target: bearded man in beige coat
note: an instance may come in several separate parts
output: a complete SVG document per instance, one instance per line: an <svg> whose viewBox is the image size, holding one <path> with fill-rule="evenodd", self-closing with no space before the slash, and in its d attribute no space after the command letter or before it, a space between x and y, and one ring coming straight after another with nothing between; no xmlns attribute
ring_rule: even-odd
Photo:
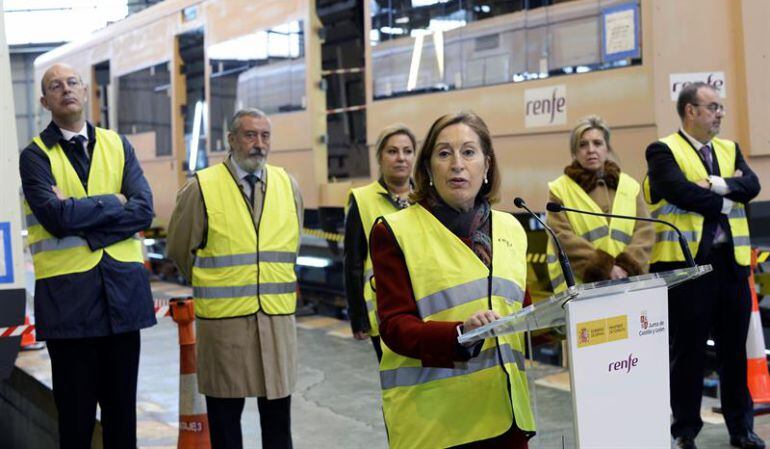
<svg viewBox="0 0 770 449"><path fill-rule="evenodd" d="M295 181L280 168L265 163L270 150L271 124L268 117L256 108L237 111L231 120L228 135L230 154L224 162L200 171L181 189L169 225L167 253L194 287L198 346L197 361L199 389L206 397L213 449L242 448L241 417L246 397L258 397L263 448L292 448L290 424L290 400L296 377L296 332L294 312L296 305L296 279L294 269L303 215L302 200Z"/></svg>

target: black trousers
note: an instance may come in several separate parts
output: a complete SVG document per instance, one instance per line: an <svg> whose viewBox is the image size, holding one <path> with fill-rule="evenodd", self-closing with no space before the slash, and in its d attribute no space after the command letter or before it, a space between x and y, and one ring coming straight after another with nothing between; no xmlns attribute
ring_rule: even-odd
<svg viewBox="0 0 770 449"><path fill-rule="evenodd" d="M670 350L670 383L673 420L670 431L674 437L685 436L695 437L703 426L700 414L707 337L711 335L715 343L720 381L721 404L728 429L731 435L741 435L753 428L753 405L747 385L747 364L746 341L751 311L750 288L746 276L737 274L731 245L712 250L710 256L703 262L712 264L713 271L695 280L688 282L669 290Z"/></svg>
<svg viewBox="0 0 770 449"><path fill-rule="evenodd" d="M245 398L218 398L206 395L206 400L210 431L211 449L243 449L243 444L241 425L241 418L245 403ZM291 433L290 414L291 395L287 397L273 400L269 400L261 397L257 398L262 436L262 449L293 449Z"/></svg>
<svg viewBox="0 0 770 449"><path fill-rule="evenodd" d="M372 336L371 339L372 344L376 354L378 362L381 362L382 358L381 336Z"/></svg>
<svg viewBox="0 0 770 449"><path fill-rule="evenodd" d="M136 396L140 346L140 331L126 333L103 337L67 339L48 339L47 345L52 367L53 394L58 413L59 443L61 449L90 449L96 414L96 404L100 405L104 449L136 449Z"/></svg>

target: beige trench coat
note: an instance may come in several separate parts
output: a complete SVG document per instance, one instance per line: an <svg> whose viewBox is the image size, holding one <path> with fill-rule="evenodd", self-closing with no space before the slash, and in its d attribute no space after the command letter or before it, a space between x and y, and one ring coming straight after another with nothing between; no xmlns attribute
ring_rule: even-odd
<svg viewBox="0 0 770 449"><path fill-rule="evenodd" d="M209 319L196 319L197 343L197 369L199 389L202 394L222 398L265 397L271 400L291 395L295 386L297 366L297 353L295 316L269 316L259 312L252 316L213 320ZM169 224L167 244L168 257L175 262L184 276L190 280L196 251L204 241L207 232L205 210L197 178L192 177L178 193L176 205ZM255 205L252 209L255 226L258 226L262 211L263 190L257 184L255 191ZM303 204L296 181L292 178L300 227L303 222ZM224 163L237 180L237 176L232 160L229 156ZM249 199L244 194L247 204Z"/></svg>

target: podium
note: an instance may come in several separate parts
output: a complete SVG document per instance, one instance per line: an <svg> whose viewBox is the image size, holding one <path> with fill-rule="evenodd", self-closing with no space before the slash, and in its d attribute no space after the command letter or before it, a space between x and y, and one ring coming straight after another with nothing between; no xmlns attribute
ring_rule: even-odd
<svg viewBox="0 0 770 449"><path fill-rule="evenodd" d="M460 344L516 332L563 327L567 335L570 366L570 378L576 447L581 449L616 448L670 448L670 423L667 289L710 272L712 266L706 265L614 280L579 285L458 337Z"/></svg>

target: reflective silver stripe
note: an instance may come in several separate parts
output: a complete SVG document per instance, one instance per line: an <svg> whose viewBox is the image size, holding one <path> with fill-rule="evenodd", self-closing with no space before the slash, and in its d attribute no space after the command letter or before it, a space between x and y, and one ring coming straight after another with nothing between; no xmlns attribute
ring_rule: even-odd
<svg viewBox="0 0 770 449"><path fill-rule="evenodd" d="M40 252L69 249L79 247L88 247L87 241L82 238L74 236L70 236L62 239L54 238L45 239L32 244L29 246L31 254L36 254Z"/></svg>
<svg viewBox="0 0 770 449"><path fill-rule="evenodd" d="M681 209L676 206L672 204L665 204L665 205L651 212L651 216L658 219L659 215L668 214L684 214L689 213L688 211Z"/></svg>
<svg viewBox="0 0 770 449"><path fill-rule="evenodd" d="M667 241L678 242L678 236L676 232L672 230L668 231L656 232L656 237L657 241ZM685 231L681 233L688 242L693 242L697 241L697 233L694 231Z"/></svg>
<svg viewBox="0 0 770 449"><path fill-rule="evenodd" d="M549 264L558 262L558 258L556 255L548 254L546 260L547 264L548 262Z"/></svg>
<svg viewBox="0 0 770 449"><path fill-rule="evenodd" d="M367 300L369 301L365 301L367 312L373 312L375 309L376 308L374 300Z"/></svg>
<svg viewBox="0 0 770 449"><path fill-rule="evenodd" d="M241 254L220 256L196 257L194 265L200 268L219 268L244 265L257 264L257 253L247 253ZM259 252L259 262L282 263L295 263L296 258L296 254L292 252L268 251Z"/></svg>
<svg viewBox="0 0 770 449"><path fill-rule="evenodd" d="M733 237L733 242L734 246L750 246L750 237L746 236L739 236L737 237Z"/></svg>
<svg viewBox="0 0 770 449"><path fill-rule="evenodd" d="M607 226L603 226L592 230L582 235L582 237L590 241L594 241L606 236L609 234L609 230Z"/></svg>
<svg viewBox="0 0 770 449"><path fill-rule="evenodd" d="M627 244L631 242L632 236L629 235L622 231L615 229L613 229L610 234L612 239Z"/></svg>
<svg viewBox="0 0 770 449"><path fill-rule="evenodd" d="M33 213L32 213L25 215L27 226L32 226L37 225L40 223L39 222Z"/></svg>
<svg viewBox="0 0 770 449"><path fill-rule="evenodd" d="M195 298L208 299L229 298L253 296L257 295L258 286L255 284L250 285L229 287L194 287L193 292ZM294 293L296 290L296 282L288 282L284 283L263 283L259 285L259 293L263 295L266 294L277 294Z"/></svg>
<svg viewBox="0 0 770 449"><path fill-rule="evenodd" d="M430 382L474 373L486 369L499 366L498 361L497 347L493 347L483 351L476 357L471 359L467 362L455 364L455 368L404 367L380 372L381 388L385 390L397 387L408 387L423 384ZM508 344L500 346L502 357L504 363L515 363L519 371L524 371L524 357L522 353L515 350Z"/></svg>
<svg viewBox="0 0 770 449"><path fill-rule="evenodd" d="M730 218L746 218L746 215L745 208L732 208L728 216Z"/></svg>
<svg viewBox="0 0 770 449"><path fill-rule="evenodd" d="M487 296L488 278L483 278L437 292L422 298L417 301L417 306L421 316L426 317L440 312L478 299ZM519 302L523 301L523 291L513 282L500 278L494 277L492 280L492 294L509 298Z"/></svg>
<svg viewBox="0 0 770 449"><path fill-rule="evenodd" d="M364 278L363 276L364 282L368 283L373 276L373 269L367 269L364 273Z"/></svg>

